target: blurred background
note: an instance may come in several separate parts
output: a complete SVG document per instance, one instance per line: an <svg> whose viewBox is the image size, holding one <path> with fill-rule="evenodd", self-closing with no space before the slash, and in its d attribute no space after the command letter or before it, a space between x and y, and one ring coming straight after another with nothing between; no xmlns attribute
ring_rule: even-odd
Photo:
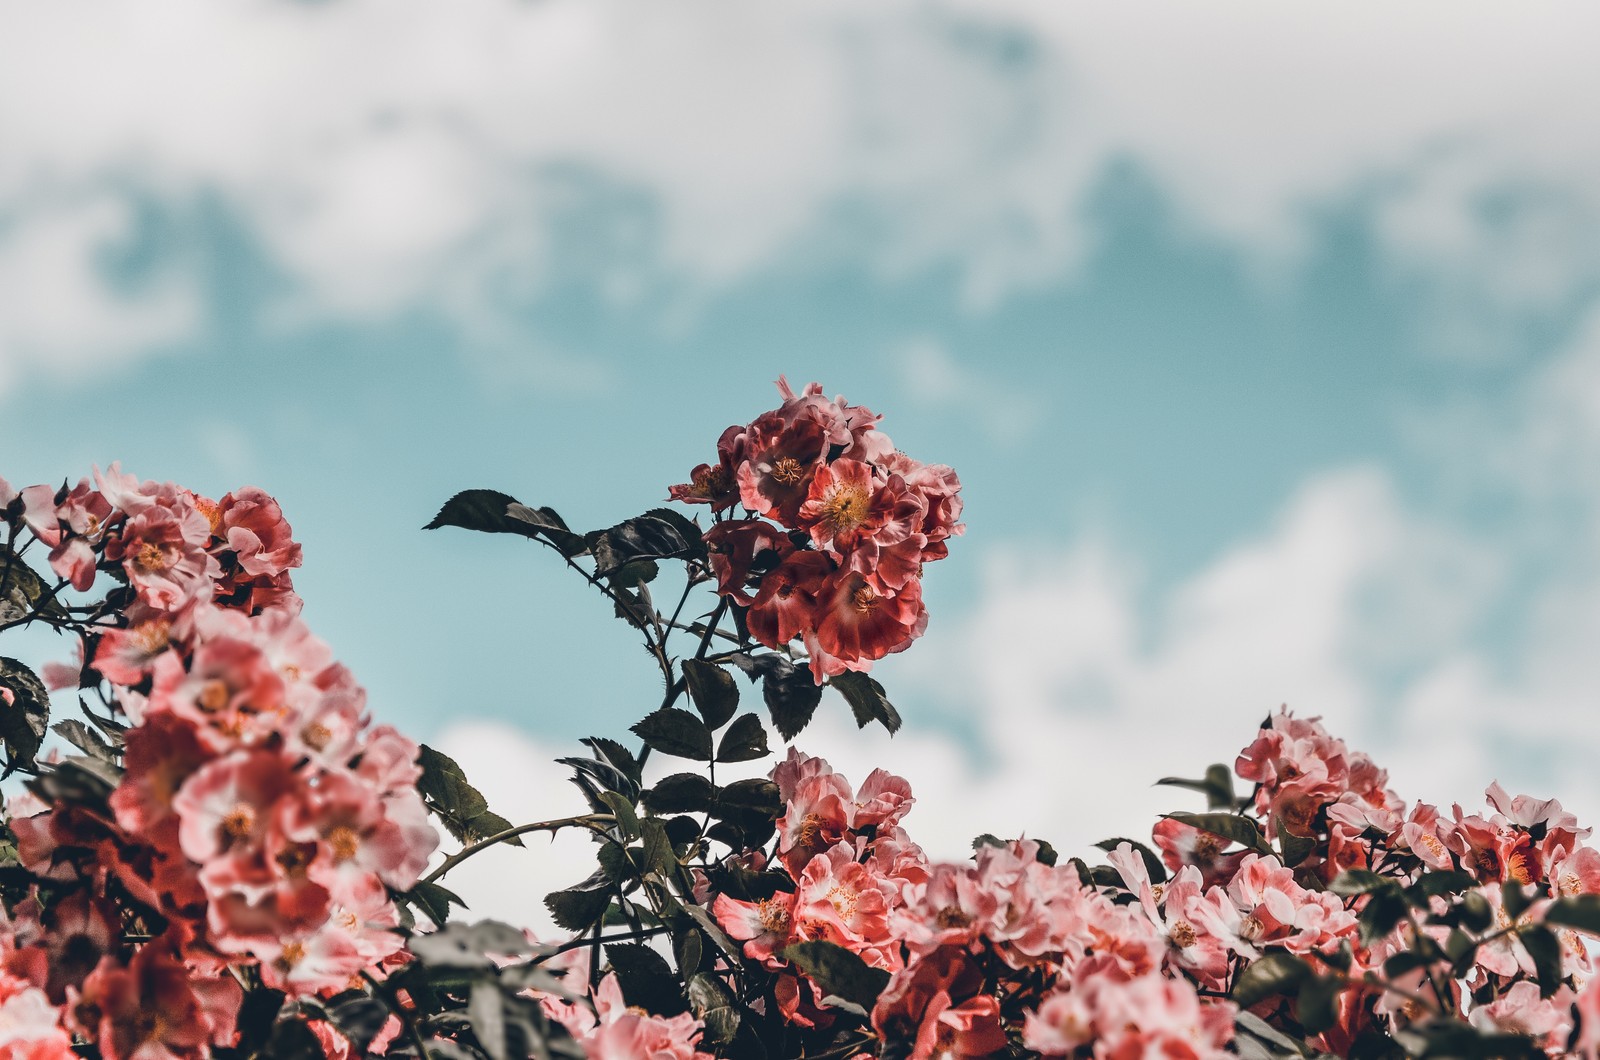
<svg viewBox="0 0 1600 1060"><path fill-rule="evenodd" d="M305 547L306 618L369 687L374 713L459 757L499 812L520 821L569 811L577 796L549 760L591 733L615 735L657 702L657 677L632 635L549 554L518 540L419 529L455 490L492 486L596 528L652 507L710 453L720 430L774 405L779 372L873 407L901 449L960 470L970 532L928 574L928 636L875 670L908 721L898 737L855 729L832 693L800 742L859 781L876 764L909 776L920 800L907 825L936 856L962 858L976 832L1037 835L1073 851L1112 834L1146 835L1153 812L1195 805L1152 780L1231 760L1269 710L1286 703L1375 755L1402 796L1477 807L1491 779L1600 815L1600 97L1600 8L1569 3L1058 3L1052 0L722 2L58 0L0 10L0 473L16 484L73 479L111 461L215 495L252 483L278 496ZM539 841L451 876L479 911L529 920L543 891L587 874L583 843ZM27 644L37 663L68 646L39 636Z"/></svg>

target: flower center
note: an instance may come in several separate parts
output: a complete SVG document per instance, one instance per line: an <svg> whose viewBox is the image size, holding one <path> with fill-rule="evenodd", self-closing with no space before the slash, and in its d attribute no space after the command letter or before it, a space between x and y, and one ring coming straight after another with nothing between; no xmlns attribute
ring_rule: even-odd
<svg viewBox="0 0 1600 1060"><path fill-rule="evenodd" d="M223 834L230 842L244 841L253 833L257 815L252 807L243 803L239 803L223 817L220 828Z"/></svg>
<svg viewBox="0 0 1600 1060"><path fill-rule="evenodd" d="M1519 883L1526 884L1533 882L1533 875L1530 869L1527 856L1522 851L1512 852L1508 859L1507 866L1507 876Z"/></svg>
<svg viewBox="0 0 1600 1060"><path fill-rule="evenodd" d="M758 915L765 931L772 934L781 934L787 930L790 920L790 911L775 900L758 900Z"/></svg>
<svg viewBox="0 0 1600 1060"><path fill-rule="evenodd" d="M290 970L305 957L305 947L300 941L296 940L285 945L279 957L275 963L283 970Z"/></svg>
<svg viewBox="0 0 1600 1060"><path fill-rule="evenodd" d="M144 573L154 573L167 569L168 562L162 549L154 543L144 542L139 548L134 558L134 565Z"/></svg>
<svg viewBox="0 0 1600 1060"><path fill-rule="evenodd" d="M345 861L354 857L359 848L359 837L353 828L341 825L331 830L326 837L334 855L336 861Z"/></svg>
<svg viewBox="0 0 1600 1060"><path fill-rule="evenodd" d="M867 494L859 485L851 484L836 484L830 488L823 504L822 518L837 535L858 528L866 519L869 507Z"/></svg>
<svg viewBox="0 0 1600 1060"><path fill-rule="evenodd" d="M935 925L941 929L964 928L971 925L971 918L957 906L948 906L938 911L935 917Z"/></svg>
<svg viewBox="0 0 1600 1060"><path fill-rule="evenodd" d="M869 614L877 603L877 596L870 586L862 585L852 592L851 602L853 609L859 614Z"/></svg>
<svg viewBox="0 0 1600 1060"><path fill-rule="evenodd" d="M1197 934L1193 927L1186 921L1178 920L1171 926L1169 937L1173 943L1181 949L1187 948L1193 945L1197 939Z"/></svg>
<svg viewBox="0 0 1600 1060"><path fill-rule="evenodd" d="M1219 854L1222 845L1218 838L1206 832L1196 839L1193 849L1193 853L1197 860L1206 860L1212 858Z"/></svg>
<svg viewBox="0 0 1600 1060"><path fill-rule="evenodd" d="M827 899L841 918L847 918L852 916L856 910L858 899L857 893L853 890L837 884L827 893Z"/></svg>
<svg viewBox="0 0 1600 1060"><path fill-rule="evenodd" d="M209 713L215 713L227 706L230 697L228 686L221 679L210 679L203 684L196 698L198 704L201 708Z"/></svg>
<svg viewBox="0 0 1600 1060"><path fill-rule="evenodd" d="M1434 835L1425 833L1419 836L1419 842L1437 859L1446 859L1447 851L1442 842Z"/></svg>
<svg viewBox="0 0 1600 1060"><path fill-rule="evenodd" d="M1565 895L1575 895L1581 893L1582 884L1577 874L1572 872L1566 872L1561 877L1559 883L1560 892Z"/></svg>
<svg viewBox="0 0 1600 1060"><path fill-rule="evenodd" d="M140 625L130 631L130 640L141 655L153 656L166 648L170 641L170 623L164 620L157 620Z"/></svg>
<svg viewBox="0 0 1600 1060"><path fill-rule="evenodd" d="M277 855L276 860L290 878L298 878L304 875L305 870L314 856L315 849L314 845L297 843L287 847Z"/></svg>
<svg viewBox="0 0 1600 1060"><path fill-rule="evenodd" d="M302 742L315 751L322 751L332 739L332 731L320 723L313 722L304 727L301 734Z"/></svg>
<svg viewBox="0 0 1600 1060"><path fill-rule="evenodd" d="M804 476L805 470L801 463L793 457L783 457L774 463L771 473L771 477L785 486L792 486L799 482Z"/></svg>
<svg viewBox="0 0 1600 1060"><path fill-rule="evenodd" d="M1242 921L1238 931L1239 938L1246 942L1252 942L1261 937L1265 929L1263 923L1252 913Z"/></svg>

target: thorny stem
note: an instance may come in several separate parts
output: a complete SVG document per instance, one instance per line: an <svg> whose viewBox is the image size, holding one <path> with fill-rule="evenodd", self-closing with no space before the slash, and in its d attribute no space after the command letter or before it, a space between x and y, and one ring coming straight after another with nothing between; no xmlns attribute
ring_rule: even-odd
<svg viewBox="0 0 1600 1060"><path fill-rule="evenodd" d="M608 814L589 814L532 823L510 828L464 847L455 854L448 857L435 869L419 882L433 883L464 860L489 847L535 831L557 831L563 827L580 826L603 831L605 825L615 822L615 818Z"/></svg>

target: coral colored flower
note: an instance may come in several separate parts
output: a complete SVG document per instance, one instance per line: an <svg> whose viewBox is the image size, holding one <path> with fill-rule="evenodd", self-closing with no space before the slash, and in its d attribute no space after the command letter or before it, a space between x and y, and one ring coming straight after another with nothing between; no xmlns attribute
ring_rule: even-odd
<svg viewBox="0 0 1600 1060"><path fill-rule="evenodd" d="M943 1060L965 1057L985 1057L999 1054L1007 1047L998 998L982 992L985 978L976 964L958 947L944 947L917 959L895 974L879 997L871 1015L874 1028L884 1040L912 1045L907 1060Z"/></svg>
<svg viewBox="0 0 1600 1060"><path fill-rule="evenodd" d="M564 1024L591 1060L711 1060L711 1054L700 1052L696 1046L703 1030L700 1022L687 1013L669 1017L657 1016L626 1005L615 975L607 975L593 993L594 1015L580 1007L545 1001L552 1016Z"/></svg>

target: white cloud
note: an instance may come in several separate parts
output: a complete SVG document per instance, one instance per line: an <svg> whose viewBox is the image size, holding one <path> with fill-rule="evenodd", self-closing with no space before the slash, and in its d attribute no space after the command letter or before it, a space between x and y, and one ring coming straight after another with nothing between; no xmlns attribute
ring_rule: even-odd
<svg viewBox="0 0 1600 1060"><path fill-rule="evenodd" d="M236 211L293 284L287 315L380 316L421 302L473 320L537 290L573 253L555 235L575 174L645 204L643 218L595 263L601 290L626 301L660 274L686 293L711 291L803 247L835 247L892 271L955 262L978 303L1070 272L1092 241L1086 199L1118 159L1142 165L1178 205L1180 222L1278 260L1302 247L1318 205L1364 190L1376 197L1380 230L1400 275L1436 284L1453 305L1552 307L1593 280L1600 159L1584 108L1600 77L1586 50L1600 13L1574 5L1417 4L1289 7L1242 0L1206 5L1055 4L1049 0L861 5L825 0L751 6L710 0L665 6L571 0L534 4L497 0L215 4L184 0L109 6L65 0L0 12L0 208L24 219L0 232L0 270L29 274L40 306L71 304L72 314L0 314L0 357L13 368L39 343L106 358L195 326L201 263L186 263L188 285L125 303L95 279L105 219L28 220L46 189L183 204L211 195ZM54 223L44 255L28 229Z"/></svg>

